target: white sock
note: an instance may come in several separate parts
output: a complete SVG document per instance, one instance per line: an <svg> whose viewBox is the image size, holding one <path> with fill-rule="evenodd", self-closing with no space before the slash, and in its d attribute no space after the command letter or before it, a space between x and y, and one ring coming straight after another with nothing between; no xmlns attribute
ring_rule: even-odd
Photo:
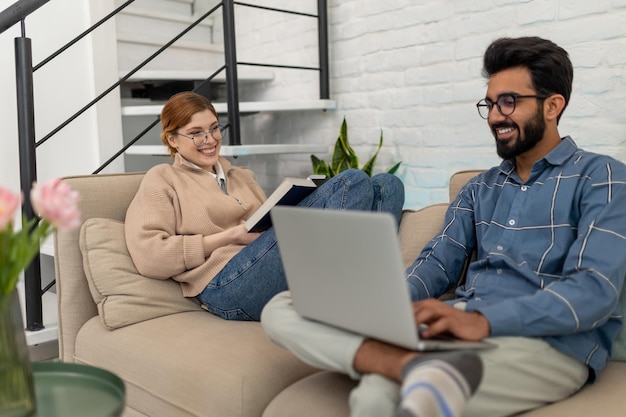
<svg viewBox="0 0 626 417"><path fill-rule="evenodd" d="M401 393L402 399L396 417L461 417L466 404L469 399L478 386L482 377L482 362L475 353L460 351L456 352L420 355L408 363L403 370L403 380Z"/></svg>

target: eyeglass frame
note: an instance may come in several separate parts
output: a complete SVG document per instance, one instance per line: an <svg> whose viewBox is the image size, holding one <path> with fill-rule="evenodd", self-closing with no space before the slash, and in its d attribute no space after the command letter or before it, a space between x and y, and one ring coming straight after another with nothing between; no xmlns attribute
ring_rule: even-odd
<svg viewBox="0 0 626 417"><path fill-rule="evenodd" d="M487 120L494 106L497 108L499 113L504 116L509 116L515 112L516 106L516 102L518 99L533 98L543 100L550 96L536 95L521 95L510 93L505 93L499 95L496 101L494 102L487 98L483 98L476 103L477 110L481 118ZM501 107L500 100L504 97L513 97L513 103L511 112L507 113L503 112ZM488 109L486 117L481 114L481 107L485 107Z"/></svg>
<svg viewBox="0 0 626 417"><path fill-rule="evenodd" d="M181 133L177 131L173 132L174 134L182 136L189 139L193 142L195 146L201 146L207 143L209 134L214 140L219 141L223 140L223 135L225 128L223 125L218 124L216 127L211 128L207 131L200 131L196 132L191 136L186 135ZM195 140L196 135L201 135L199 134L204 134L204 140L198 145ZM215 137L214 133L216 130L220 132L220 138Z"/></svg>

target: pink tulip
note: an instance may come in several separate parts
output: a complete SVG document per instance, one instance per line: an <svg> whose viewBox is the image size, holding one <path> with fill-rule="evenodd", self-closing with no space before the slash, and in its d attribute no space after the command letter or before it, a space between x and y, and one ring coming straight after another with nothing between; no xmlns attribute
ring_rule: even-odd
<svg viewBox="0 0 626 417"><path fill-rule="evenodd" d="M80 226L80 213L77 206L79 196L78 192L74 191L66 184L59 179L54 179L43 184L34 184L31 193L31 201L34 209L39 216L49 221L53 226L62 231L70 230Z"/></svg>
<svg viewBox="0 0 626 417"><path fill-rule="evenodd" d="M8 223L12 221L15 214L16 209L20 206L21 202L21 195L13 193L5 188L0 187L0 230L4 229Z"/></svg>

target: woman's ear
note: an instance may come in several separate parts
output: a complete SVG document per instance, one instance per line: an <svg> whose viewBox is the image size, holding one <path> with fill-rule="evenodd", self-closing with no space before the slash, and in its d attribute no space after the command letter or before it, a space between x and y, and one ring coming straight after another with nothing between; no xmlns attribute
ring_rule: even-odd
<svg viewBox="0 0 626 417"><path fill-rule="evenodd" d="M564 97L560 94L554 94L545 99L544 104L544 116L546 120L555 120L555 122L561 113L562 113L566 103Z"/></svg>
<svg viewBox="0 0 626 417"><path fill-rule="evenodd" d="M166 137L168 142L172 148L176 148L176 144L177 146L175 139L175 135L168 133Z"/></svg>

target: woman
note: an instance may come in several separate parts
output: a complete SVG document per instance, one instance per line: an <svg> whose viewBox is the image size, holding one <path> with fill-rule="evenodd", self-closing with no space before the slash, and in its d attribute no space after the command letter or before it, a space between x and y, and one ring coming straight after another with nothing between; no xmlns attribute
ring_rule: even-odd
<svg viewBox="0 0 626 417"><path fill-rule="evenodd" d="M164 106L161 115L161 140L169 149L174 163L154 166L146 174L127 212L125 230L128 249L138 271L144 276L159 279L172 278L179 282L184 297L195 297L211 312L225 319L258 321L263 307L273 295L287 289L284 273L273 227L262 233L248 233L244 225L245 220L265 201L266 196L249 171L235 166L219 155L223 134L215 109L205 97L192 92L182 92L171 97ZM344 172L328 180L302 201L300 206L352 210L388 211L399 221L404 200L403 183L391 174L379 174L370 179L364 172L352 169Z"/></svg>

